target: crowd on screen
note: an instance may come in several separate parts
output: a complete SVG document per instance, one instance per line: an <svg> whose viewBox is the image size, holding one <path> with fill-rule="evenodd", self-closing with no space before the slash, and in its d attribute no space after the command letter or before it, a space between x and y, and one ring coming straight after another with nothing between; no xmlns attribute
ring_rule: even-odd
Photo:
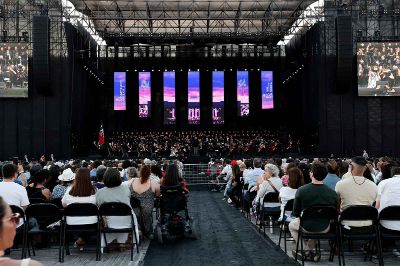
<svg viewBox="0 0 400 266"><path fill-rule="evenodd" d="M277 209L280 214L275 220L286 219L290 221L289 230L296 242L298 238L299 218L302 211L309 207L322 204L331 206L341 211L352 205L374 205L380 211L386 207L400 204L400 162L387 157L372 159L364 151L364 157L355 157L351 159L303 159L272 157L265 159L256 158L247 160L211 160L208 164L208 174L212 185L225 179L224 199L234 206L249 210L252 214L256 215L265 196L271 192L279 192L280 203L273 203L264 207ZM59 204L60 208L64 208L73 203L91 203L99 206L107 202L121 202L130 205L130 196L138 197L142 208L134 210L135 218L140 221L139 227L141 236L154 239L151 216L155 197L160 196L160 187L171 182L165 179L169 170L178 174L173 178L182 185L187 193L185 178L185 167L181 162L168 160L158 161L148 159L88 161L81 160L55 161L52 155L49 161L43 156L37 161L20 161L16 159L1 164L0 201L0 218L8 220L0 226L15 228L20 221L11 214L8 205L15 205L24 209L34 202L47 202ZM103 238L101 246L114 245L113 239L119 249L124 249L128 234L107 236L107 243ZM400 223L396 221L383 221L381 231L390 232L400 232ZM91 236L86 234L75 236L75 247L83 251ZM305 241L305 257L312 259L320 255L313 252L316 241ZM72 217L66 222L75 225L91 223L92 217L80 218ZM351 230L361 230L371 225L367 223L349 223L344 225ZM320 224L318 221L308 226L318 231L327 232L329 224ZM1 236L0 251L4 251L12 246L12 241L6 242ZM285 212L285 204L294 198L293 211ZM28 221L30 228L46 226L37 221ZM127 221L116 221L108 220L108 226L119 226ZM39 240L34 243L39 248L47 245ZM41 265L32 260L30 265ZM0 229L0 234L4 235L4 230ZM388 246L393 243L383 243Z"/></svg>
<svg viewBox="0 0 400 266"><path fill-rule="evenodd" d="M368 88L379 89L392 93L395 92L394 87L400 87L400 43L361 43L357 50L358 70L358 78L360 86L367 86Z"/></svg>
<svg viewBox="0 0 400 266"><path fill-rule="evenodd" d="M27 87L28 75L28 63L29 51L27 50L27 46L16 46L4 44L0 46L0 88Z"/></svg>
<svg viewBox="0 0 400 266"><path fill-rule="evenodd" d="M92 147L92 152L110 156L124 157L137 157L141 158L150 157L174 157L185 158L190 155L200 155L214 157L227 156L232 157L245 155L246 156L264 156L272 154L280 154L294 152L299 152L300 141L293 139L290 135L284 136L278 132L264 130L254 131L256 130L248 131L188 131L184 132L180 131L160 132L114 132L109 136L105 145L101 145L95 140Z"/></svg>

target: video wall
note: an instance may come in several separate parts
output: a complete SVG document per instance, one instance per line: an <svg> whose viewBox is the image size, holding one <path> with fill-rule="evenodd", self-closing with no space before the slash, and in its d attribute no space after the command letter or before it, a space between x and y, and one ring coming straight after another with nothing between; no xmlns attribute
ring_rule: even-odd
<svg viewBox="0 0 400 266"><path fill-rule="evenodd" d="M188 124L193 125L201 124L200 123L200 74L197 70L192 72L188 72Z"/></svg>
<svg viewBox="0 0 400 266"><path fill-rule="evenodd" d="M211 120L214 125L221 125L225 123L225 71L213 71L211 85ZM187 102L187 121L189 125L199 125L201 121L201 100L200 71L188 71L187 90L188 95ZM165 125L172 125L176 124L176 72L172 71L165 71L163 74L163 120ZM150 118L152 102L151 72L138 72L138 94L139 98L138 107L138 118ZM237 116L246 118L250 115L250 96L249 71L237 71L236 76ZM274 109L274 96L273 71L261 71L261 79L259 84L261 91L261 103L262 109ZM114 72L114 110L126 110L126 91L129 87L126 82L126 72Z"/></svg>
<svg viewBox="0 0 400 266"><path fill-rule="evenodd" d="M163 84L164 106L164 124L166 125L175 124L176 120L175 111L176 113L175 102L175 72L164 72L163 75Z"/></svg>
<svg viewBox="0 0 400 266"><path fill-rule="evenodd" d="M400 42L359 42L357 45L357 66L358 88L358 96L400 96Z"/></svg>
<svg viewBox="0 0 400 266"><path fill-rule="evenodd" d="M149 118L151 115L151 77L150 72L139 72L139 114L138 112L139 117L144 118Z"/></svg>
<svg viewBox="0 0 400 266"><path fill-rule="evenodd" d="M237 71L237 103L238 115L242 117L246 117L249 116L250 111L249 106L249 76L248 71Z"/></svg>
<svg viewBox="0 0 400 266"><path fill-rule="evenodd" d="M31 53L29 48L29 44L25 43L0 43L0 97L15 98L28 98L28 64L29 58Z"/></svg>

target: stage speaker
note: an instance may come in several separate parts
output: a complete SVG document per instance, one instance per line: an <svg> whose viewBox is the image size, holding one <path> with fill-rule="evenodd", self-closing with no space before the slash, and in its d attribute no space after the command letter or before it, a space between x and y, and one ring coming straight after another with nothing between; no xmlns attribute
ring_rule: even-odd
<svg viewBox="0 0 400 266"><path fill-rule="evenodd" d="M32 34L33 40L33 83L35 88L39 94L44 95L51 95L52 93L50 85L50 25L50 21L48 16L33 16L33 30Z"/></svg>
<svg viewBox="0 0 400 266"><path fill-rule="evenodd" d="M353 60L352 37L352 21L350 15L339 15L336 19L336 49L337 53L336 78L336 84L334 87L334 93L344 93L350 90L352 85L353 74L352 67Z"/></svg>

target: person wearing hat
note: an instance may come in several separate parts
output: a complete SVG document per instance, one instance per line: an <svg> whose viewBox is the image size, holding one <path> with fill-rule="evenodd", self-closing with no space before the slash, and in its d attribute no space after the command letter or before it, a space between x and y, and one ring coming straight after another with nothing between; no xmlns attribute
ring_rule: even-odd
<svg viewBox="0 0 400 266"><path fill-rule="evenodd" d="M335 190L338 195L340 204L340 211L343 211L346 207L354 205L366 205L371 206L376 201L378 189L376 184L365 177L363 175L367 167L367 161L363 157L359 156L351 159L350 168L349 178L343 179L336 184ZM370 226L372 221L359 221L355 222L349 221L343 221L343 225L354 227Z"/></svg>
<svg viewBox="0 0 400 266"><path fill-rule="evenodd" d="M62 174L58 176L58 180L62 181L61 182L61 184L55 186L53 190L53 192L51 196L51 200L58 198L62 198L64 195L67 189L72 183L75 178L75 174L72 172L71 168L68 168L64 170Z"/></svg>

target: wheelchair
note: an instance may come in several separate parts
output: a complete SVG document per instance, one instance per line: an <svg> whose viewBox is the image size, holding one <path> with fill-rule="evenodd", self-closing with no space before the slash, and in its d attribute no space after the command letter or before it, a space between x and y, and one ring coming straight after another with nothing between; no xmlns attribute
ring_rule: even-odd
<svg viewBox="0 0 400 266"><path fill-rule="evenodd" d="M189 216L187 205L187 196L184 191L181 185L177 186L161 186L161 194L158 203L159 210L159 214L157 224L157 238L159 243L162 244L166 240L174 240L177 238L185 238L197 239L194 230L194 222Z"/></svg>

